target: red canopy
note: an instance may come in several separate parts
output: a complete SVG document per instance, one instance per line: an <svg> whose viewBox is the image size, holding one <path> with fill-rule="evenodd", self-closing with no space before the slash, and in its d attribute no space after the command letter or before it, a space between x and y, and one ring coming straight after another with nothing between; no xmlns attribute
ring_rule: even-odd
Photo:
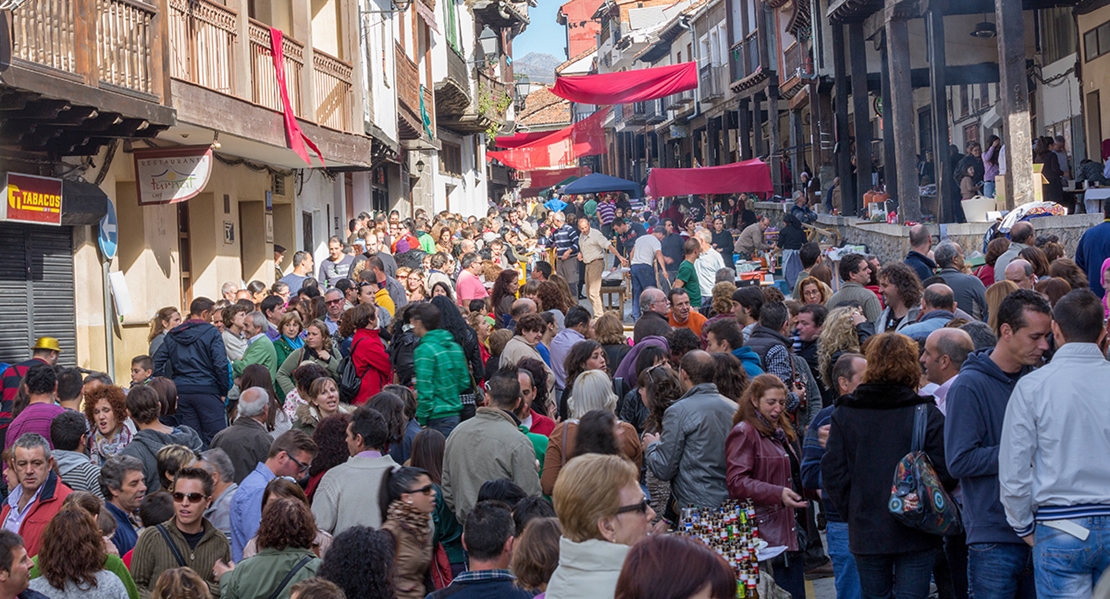
<svg viewBox="0 0 1110 599"><path fill-rule="evenodd" d="M648 193L654 197L663 197L696 194L757 193L773 192L769 166L757 158L746 161L720 166L680 169L652 168L648 180Z"/></svg>
<svg viewBox="0 0 1110 599"><path fill-rule="evenodd" d="M517 148L521 146L530 144L550 135L556 132L550 130L535 132L519 133L509 136L501 136L496 138L496 147L503 149Z"/></svg>
<svg viewBox="0 0 1110 599"><path fill-rule="evenodd" d="M656 99L696 88L699 83L696 62L687 62L678 64L637 70L593 75L567 76L557 77L556 84L551 90L555 95L578 103L604 105L631 103Z"/></svg>
<svg viewBox="0 0 1110 599"><path fill-rule="evenodd" d="M603 109L575 124L553 132L529 144L504 150L487 152L487 159L497 159L505 165L518 170L529 170L576 165L578 158L605 153L605 136L602 124L610 111Z"/></svg>
<svg viewBox="0 0 1110 599"><path fill-rule="evenodd" d="M541 189L550 187L565 180L570 177L575 176L579 177L583 175L583 167L574 166L565 168L533 170L526 173L530 178L529 187Z"/></svg>

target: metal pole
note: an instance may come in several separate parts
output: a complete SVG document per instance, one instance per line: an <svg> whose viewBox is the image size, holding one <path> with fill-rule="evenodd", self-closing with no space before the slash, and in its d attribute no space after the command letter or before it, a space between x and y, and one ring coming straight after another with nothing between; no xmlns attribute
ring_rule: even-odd
<svg viewBox="0 0 1110 599"><path fill-rule="evenodd" d="M110 378L115 382L114 351L114 306L112 302L109 279L110 265L110 261L102 261L103 297L104 307L103 311L104 317L106 360L107 364L106 371Z"/></svg>

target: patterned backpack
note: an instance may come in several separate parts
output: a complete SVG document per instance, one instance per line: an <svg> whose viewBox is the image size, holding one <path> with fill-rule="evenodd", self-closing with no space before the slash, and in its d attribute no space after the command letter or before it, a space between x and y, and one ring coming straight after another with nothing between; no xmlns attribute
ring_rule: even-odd
<svg viewBox="0 0 1110 599"><path fill-rule="evenodd" d="M927 426L926 404L919 404L915 411L911 451L899 461L894 477L888 509L893 517L904 525L927 533L945 536L958 534L962 529L958 506L942 486L928 456L923 450Z"/></svg>

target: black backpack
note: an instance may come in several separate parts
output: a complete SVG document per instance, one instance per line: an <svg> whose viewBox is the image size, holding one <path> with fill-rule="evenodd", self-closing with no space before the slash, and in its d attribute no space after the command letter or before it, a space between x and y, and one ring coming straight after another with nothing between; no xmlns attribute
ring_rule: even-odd
<svg viewBox="0 0 1110 599"><path fill-rule="evenodd" d="M338 389L341 402L350 404L359 393L361 386L361 376L358 372L353 359L357 347L357 343L353 343L350 354L341 361L338 369L339 375Z"/></svg>

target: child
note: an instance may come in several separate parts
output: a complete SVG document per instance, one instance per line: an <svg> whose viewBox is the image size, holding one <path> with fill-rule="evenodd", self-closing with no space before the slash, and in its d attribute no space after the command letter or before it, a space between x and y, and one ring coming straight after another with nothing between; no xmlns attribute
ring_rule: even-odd
<svg viewBox="0 0 1110 599"><path fill-rule="evenodd" d="M698 277L694 265L701 252L700 240L691 237L684 244L684 259L677 272L674 287L686 290L691 304L695 309L701 306L701 292Z"/></svg>
<svg viewBox="0 0 1110 599"><path fill-rule="evenodd" d="M149 382L153 375L153 362L151 357L147 355L140 355L133 358L131 365L131 386L141 385Z"/></svg>
<svg viewBox="0 0 1110 599"><path fill-rule="evenodd" d="M962 199L970 199L978 195L978 188L974 181L974 174L975 170L973 166L969 166L960 181L960 188Z"/></svg>

